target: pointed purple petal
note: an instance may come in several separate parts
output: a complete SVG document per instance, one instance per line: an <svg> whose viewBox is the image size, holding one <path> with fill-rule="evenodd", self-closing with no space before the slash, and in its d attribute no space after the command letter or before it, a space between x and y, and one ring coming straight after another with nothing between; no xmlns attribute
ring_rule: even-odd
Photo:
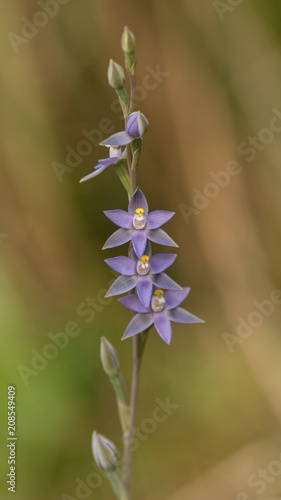
<svg viewBox="0 0 281 500"><path fill-rule="evenodd" d="M128 118L126 128L129 133L135 137L140 137L139 133L138 118L138 114L137 112L133 112Z"/></svg>
<svg viewBox="0 0 281 500"><path fill-rule="evenodd" d="M118 157L111 157L109 158L98 160L100 165L104 166L108 166L112 164L113 164L118 161Z"/></svg>
<svg viewBox="0 0 281 500"><path fill-rule="evenodd" d="M166 232L161 229L157 229L151 230L147 229L149 230L145 230L148 238L150 240L153 242L163 245L178 247L178 246Z"/></svg>
<svg viewBox="0 0 281 500"><path fill-rule="evenodd" d="M115 209L117 210L110 210L104 211L104 214L113 222L117 225L121 227L126 229L130 229L133 228L133 219L132 215L125 211L120 209Z"/></svg>
<svg viewBox="0 0 281 500"><path fill-rule="evenodd" d="M137 274L136 268L136 264L133 259L130 258L125 256L117 256L119 257L108 258L110 259L105 259L105 261L111 268L119 273L124 275L131 276Z"/></svg>
<svg viewBox="0 0 281 500"><path fill-rule="evenodd" d="M103 249L112 248L121 245L130 241L133 231L134 230L120 228L122 229L119 229L111 235L105 243L103 247Z"/></svg>
<svg viewBox="0 0 281 500"><path fill-rule="evenodd" d="M131 136L127 133L127 132L124 131L114 134L100 143L100 145L105 146L123 146L128 144L132 142L135 138Z"/></svg>
<svg viewBox="0 0 281 500"><path fill-rule="evenodd" d="M161 289L162 288L170 290L182 290L182 287L179 285L166 274L165 273L161 273L159 274L153 274L151 275L151 279L154 285Z"/></svg>
<svg viewBox="0 0 281 500"><path fill-rule="evenodd" d="M147 130L149 125L149 123L146 117L139 111L137 111L130 114L127 121L126 128L127 132L135 137L141 138Z"/></svg>
<svg viewBox="0 0 281 500"><path fill-rule="evenodd" d="M145 307L149 307L151 302L152 291L153 287L151 279L147 276L138 276L136 284L137 293L140 300Z"/></svg>
<svg viewBox="0 0 281 500"><path fill-rule="evenodd" d="M162 254L156 254L151 257L150 262L150 273L153 274L157 274L164 271L165 270L172 265L175 260L177 256L176 254L164 254L160 253Z"/></svg>
<svg viewBox="0 0 281 500"><path fill-rule="evenodd" d="M191 289L186 287L181 290L177 291L171 290L169 290L164 293L164 297L166 301L165 309L173 309L179 306L180 303L186 298L190 291L190 290Z"/></svg>
<svg viewBox="0 0 281 500"><path fill-rule="evenodd" d="M131 321L128 326L122 338L122 340L123 340L137 334L142 332L152 325L154 317L153 313L148 313L144 314L136 314Z"/></svg>
<svg viewBox="0 0 281 500"><path fill-rule="evenodd" d="M82 178L79 182L81 183L86 181L97 176L103 172L103 171L108 167L104 166L97 169L93 172Z"/></svg>
<svg viewBox="0 0 281 500"><path fill-rule="evenodd" d="M127 296L126 296L119 299L118 300L121 304L135 312L140 313L144 313L151 312L151 309L144 306L141 302L136 294L132 294Z"/></svg>
<svg viewBox="0 0 281 500"><path fill-rule="evenodd" d="M150 212L147 216L147 221L146 228L149 229L154 229L158 228L171 219L175 213L176 212L172 212L160 210L155 210L157 211Z"/></svg>
<svg viewBox="0 0 281 500"><path fill-rule="evenodd" d="M170 344L172 336L172 332L171 323L169 318L165 312L163 311L164 312L159 312L154 314L154 325L158 333L163 340L168 344Z"/></svg>
<svg viewBox="0 0 281 500"><path fill-rule="evenodd" d="M152 251L150 242L147 240L146 246L145 250L144 255L147 255L150 259ZM131 258L136 262L138 262L139 258L136 255L133 248L132 247L131 254Z"/></svg>
<svg viewBox="0 0 281 500"><path fill-rule="evenodd" d="M137 279L137 276L126 276L122 275L117 278L109 289L105 296L106 297L114 296L120 294L125 293L131 290L135 287Z"/></svg>
<svg viewBox="0 0 281 500"><path fill-rule="evenodd" d="M147 239L146 232L143 230L139 230L135 229L132 234L132 240L133 248L138 258L141 258L144 254L146 246Z"/></svg>
<svg viewBox="0 0 281 500"><path fill-rule="evenodd" d="M204 323L205 321L201 319L190 313L184 309L179 307L177 307L177 308L165 311L170 318L170 320L175 322L182 323Z"/></svg>
<svg viewBox="0 0 281 500"><path fill-rule="evenodd" d="M129 203L128 212L133 215L135 214L136 209L141 208L145 211L145 214L148 214L148 204L146 199L144 195L141 190L137 188L131 199Z"/></svg>

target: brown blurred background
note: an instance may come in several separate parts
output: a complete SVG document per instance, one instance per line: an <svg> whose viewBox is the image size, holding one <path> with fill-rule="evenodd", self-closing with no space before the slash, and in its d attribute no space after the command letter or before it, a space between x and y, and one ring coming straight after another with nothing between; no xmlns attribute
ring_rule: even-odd
<svg viewBox="0 0 281 500"><path fill-rule="evenodd" d="M90 443L94 427L121 446L120 431L111 387L102 371L99 359L99 336L106 335L119 351L122 368L128 382L131 370L131 341L119 342L130 317L115 299L107 302L102 297L112 276L103 259L118 254L118 250L101 253L102 244L115 228L103 215L103 209L127 208L127 197L112 168L88 183L78 184L104 154L102 147L82 143L90 131L96 143L123 126L113 90L107 85L107 66L110 58L123 65L120 38L125 24L135 33L137 44L137 105L150 121L150 128L144 139L138 180L153 209L176 210L176 217L165 227L179 245L178 257L170 272L172 278L192 289L185 308L207 321L202 325L174 325L172 345L166 346L153 329L148 342L143 365L137 422L144 436L134 456L133 500L222 500L277 499L281 494L281 344L280 199L281 123L281 3L267 0L181 1L48 0L36 1L19 0L1 5L1 216L0 233L1 279L1 401L0 436L2 443L0 485L2 499L10 498L6 487L7 462L7 385L17 386L17 498L21 500L113 499L110 488L93 466ZM160 400L164 403L167 398L179 407L150 433L148 422ZM48 347L71 322L73 335L63 347Z"/></svg>

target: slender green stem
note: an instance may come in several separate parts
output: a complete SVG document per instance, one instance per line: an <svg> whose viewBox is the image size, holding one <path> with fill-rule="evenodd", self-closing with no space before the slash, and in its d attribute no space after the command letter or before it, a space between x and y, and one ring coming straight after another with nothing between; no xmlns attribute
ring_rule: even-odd
<svg viewBox="0 0 281 500"><path fill-rule="evenodd" d="M123 489L123 485L121 488L121 493L120 500L130 500L129 497L128 493Z"/></svg>
<svg viewBox="0 0 281 500"><path fill-rule="evenodd" d="M117 498L119 499L122 494L122 489L123 489L120 477L119 472L115 470L110 471L106 472L107 477L109 481L110 482L114 492L115 492ZM127 500L125 496L123 500Z"/></svg>
<svg viewBox="0 0 281 500"><path fill-rule="evenodd" d="M128 116L134 111L135 106L136 92L135 75L131 74L128 70L129 79L130 83L130 99L128 108L127 113L123 111L123 112L125 123L126 126ZM132 155L131 146L130 144L126 146L127 155L128 167L129 173L132 167ZM135 190L137 186L135 182L133 185L136 185ZM132 182L131 185L132 186Z"/></svg>
<svg viewBox="0 0 281 500"><path fill-rule="evenodd" d="M132 157L131 146L129 143L126 147L127 157L128 168L129 174L130 175L131 168L132 164Z"/></svg>
<svg viewBox="0 0 281 500"><path fill-rule="evenodd" d="M133 337L133 367L131 387L129 423L128 428L123 435L124 445L123 464L122 479L121 500L130 500L130 486L132 463L132 446L135 430L135 422L137 402L141 362L143 351L141 344L141 335L137 335ZM141 144L140 144L136 152L132 153L131 145L127 145L127 159L130 182L130 198L133 195L137 187L137 167L139 159ZM126 124L128 116L134 109L135 105L136 86L135 85L135 76L129 73L130 81L130 102L128 112L123 111L125 123Z"/></svg>
<svg viewBox="0 0 281 500"><path fill-rule="evenodd" d="M134 111L135 107L136 91L135 79L135 75L133 75L130 73L129 72L130 84L130 99L129 114L130 114Z"/></svg>
<svg viewBox="0 0 281 500"><path fill-rule="evenodd" d="M129 429L124 435L124 449L123 462L122 489L121 500L129 500L129 496L132 462L132 441L134 436L134 432L136 411L138 390L140 373L141 356L140 345L140 336L136 335L133 339L133 368L130 399L130 410ZM133 163L133 159L131 145L127 145L127 157L130 180L130 198L137 188L137 161ZM130 114L134 108L135 102L135 77L129 74L130 78L130 105L128 114ZM127 117L124 117L126 122Z"/></svg>
<svg viewBox="0 0 281 500"><path fill-rule="evenodd" d="M131 390L130 405L130 418L129 431L126 437L124 444L123 470L122 483L124 489L129 495L132 464L132 444L134 436L135 430L135 422L137 402L139 382L140 376L141 356L140 345L140 335L136 335L133 339L133 369Z"/></svg>
<svg viewBox="0 0 281 500"><path fill-rule="evenodd" d="M130 111L132 103L132 85L131 88L131 93L130 102L127 107L125 107L119 95L118 94L120 104L122 109L125 125L125 130L126 128L127 120L130 113ZM129 143L126 147L127 158L128 172L130 173L131 168L132 164L132 157L131 146Z"/></svg>
<svg viewBox="0 0 281 500"><path fill-rule="evenodd" d="M130 415L128 432L124 433L124 452L123 456L122 493L128 497L121 495L121 500L129 500L129 494L132 463L132 442L134 435L134 430L136 410L137 398L139 381L141 357L140 354L140 339L139 335L133 336L133 368L130 399ZM137 169L128 164L130 179L130 196L132 196L137 186Z"/></svg>

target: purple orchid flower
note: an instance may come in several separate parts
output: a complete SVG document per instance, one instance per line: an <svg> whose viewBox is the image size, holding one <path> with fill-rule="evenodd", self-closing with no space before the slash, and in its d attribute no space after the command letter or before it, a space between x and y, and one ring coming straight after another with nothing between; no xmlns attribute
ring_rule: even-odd
<svg viewBox="0 0 281 500"><path fill-rule="evenodd" d="M124 334L122 339L126 339L142 332L148 328L154 323L155 328L162 339L168 344L170 344L172 335L171 321L182 323L203 323L204 321L178 306L189 294L190 288L184 288L179 291L169 290L165 292L161 290L155 290L149 307L145 307L136 294L129 295L118 299L121 304L133 311L137 313L130 322Z"/></svg>
<svg viewBox="0 0 281 500"><path fill-rule="evenodd" d="M104 212L109 219L121 228L111 235L104 245L103 249L112 248L128 242L132 239L133 248L139 260L144 255L147 242L147 239L158 244L176 247L179 246L159 227L170 220L174 213L168 211L158 210L148 213L148 205L145 197L141 190L137 188L129 203L128 212L119 209L115 210L109 210Z"/></svg>
<svg viewBox="0 0 281 500"><path fill-rule="evenodd" d="M126 153L126 151L121 152L121 147L117 146L110 146L109 149L109 154L110 154L109 158L98 160L98 164L94 168L94 172L91 173L84 177L80 180L80 183L84 182L92 178L97 176L103 172L107 167L113 164L117 164L119 160L123 159Z"/></svg>
<svg viewBox="0 0 281 500"><path fill-rule="evenodd" d="M148 241L145 251L145 254L139 259L132 249L132 258L122 256L106 259L105 262L114 270L122 274L115 281L107 292L106 297L118 295L129 291L136 287L138 296L142 304L146 307L150 305L153 289L153 285L166 289L175 290L182 290L182 288L166 274L163 271L167 269L175 260L177 256L176 254L156 254L151 257L151 246Z"/></svg>
<svg viewBox="0 0 281 500"><path fill-rule="evenodd" d="M126 131L124 131L114 134L99 144L105 146L123 146L128 144L135 140L136 138L141 139L148 128L149 124L148 120L146 119L145 115L138 111L139 112L134 112L129 115L126 126Z"/></svg>

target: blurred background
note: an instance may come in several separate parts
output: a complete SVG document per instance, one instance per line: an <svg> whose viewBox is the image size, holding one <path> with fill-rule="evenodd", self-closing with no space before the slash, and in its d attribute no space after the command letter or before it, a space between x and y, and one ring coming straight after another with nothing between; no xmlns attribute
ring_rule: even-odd
<svg viewBox="0 0 281 500"><path fill-rule="evenodd" d="M281 5L278 1L254 0L178 0L113 1L75 0L18 0L1 5L1 168L0 201L1 317L0 374L1 499L10 498L7 489L7 386L14 385L17 390L17 498L49 500L113 499L110 487L94 466L90 447L92 430L97 429L121 447L121 435L112 390L99 362L99 339L104 334L118 349L123 372L128 384L131 372L131 341L119 342L131 316L115 299L106 301L103 297L113 274L102 260L118 254L119 250L101 252L102 244L115 229L102 210L127 207L127 197L112 168L87 183L79 185L79 179L90 172L105 151L96 144L112 133L124 129L114 91L107 84L107 67L110 58L123 65L120 39L125 24L135 33L137 44L137 106L151 122L144 140L138 180L149 201L150 209L174 210L177 214L165 229L179 244L178 258L170 271L171 277L192 290L184 306L207 322L201 325L174 325L172 344L168 347L153 329L148 340L142 370L137 423L142 433L134 455L133 500L222 500L277 499L281 492L281 349L280 326L281 310L280 225L281 95ZM153 421L153 412L160 402L176 405L162 423ZM91 133L92 145L85 135Z"/></svg>

